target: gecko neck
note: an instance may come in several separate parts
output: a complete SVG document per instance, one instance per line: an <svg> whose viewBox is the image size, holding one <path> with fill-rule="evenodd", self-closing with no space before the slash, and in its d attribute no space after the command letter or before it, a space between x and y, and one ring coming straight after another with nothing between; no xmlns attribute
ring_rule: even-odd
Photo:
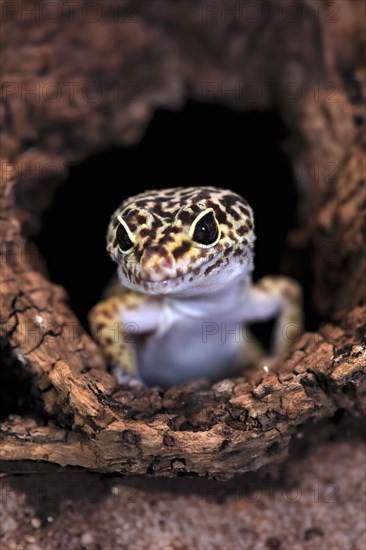
<svg viewBox="0 0 366 550"><path fill-rule="evenodd" d="M209 293L205 293L192 296L186 296L182 295L176 296L171 296L167 295L162 298L168 305L176 311L183 313L191 317L200 317L208 314L229 311L234 309L242 298L246 291L251 286L251 278L250 274L246 274L238 278L225 287L213 291Z"/></svg>

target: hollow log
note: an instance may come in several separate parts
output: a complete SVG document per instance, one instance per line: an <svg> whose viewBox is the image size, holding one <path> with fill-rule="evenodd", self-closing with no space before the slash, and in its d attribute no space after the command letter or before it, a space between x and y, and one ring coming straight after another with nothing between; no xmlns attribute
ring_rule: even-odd
<svg viewBox="0 0 366 550"><path fill-rule="evenodd" d="M275 2L257 2L264 15L249 24L246 17L224 18L225 3L140 1L130 13L130 2L119 2L119 18L114 13L116 2L103 1L98 4L103 15L93 26L83 16L81 3L68 7L69 15L51 22L24 16L20 5L5 1L5 30L6 41L2 112L4 122L1 177L1 346L3 359L1 367L29 380L29 397L35 412L9 416L0 425L1 461L41 461L125 474L192 475L225 478L284 460L299 425L330 417L339 409L358 415L365 414L365 286L364 187L365 183L364 120L360 105L363 99L361 55L364 39L360 30L361 3L332 2L342 16L331 27L328 3L302 0L297 3L301 16L289 21ZM250 370L241 378L212 384L202 380L165 391L158 388L136 389L120 388L108 372L103 353L84 330L68 305L66 290L50 281L30 239L40 226L42 213L52 199L54 189L65 177L70 166L111 145L125 146L138 141L157 107L180 108L189 91L195 99L220 101L239 110L277 108L290 132L288 151L295 167L301 195L301 218L289 241L298 250L310 249L313 257L314 288L312 295L318 311L329 321L316 332L303 334L289 356L268 371ZM234 80L243 86L255 81L260 92L256 99L224 94L221 84ZM104 89L97 101L91 101L86 91L92 81ZM289 82L300 95L297 101L288 100ZM62 90L62 96L55 102L52 94ZM291 2L283 2L281 9L290 8ZM18 48L25 39L28 48ZM214 5L219 12L206 11ZM29 3L39 9L39 2Z"/></svg>

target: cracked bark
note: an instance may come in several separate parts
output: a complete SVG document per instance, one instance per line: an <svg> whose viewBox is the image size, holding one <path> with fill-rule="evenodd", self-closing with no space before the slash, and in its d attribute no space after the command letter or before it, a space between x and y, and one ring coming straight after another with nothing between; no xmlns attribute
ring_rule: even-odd
<svg viewBox="0 0 366 550"><path fill-rule="evenodd" d="M18 38L16 13L5 22L8 35L6 80L12 84L76 81L76 102L21 100L20 93L6 93L2 112L5 118L1 193L2 293L1 342L9 352L7 369L14 365L29 376L38 407L37 419L12 415L1 423L1 459L6 462L38 460L110 472L164 475L196 475L222 478L283 460L299 426L308 421L317 422L343 408L356 415L365 414L365 319L363 278L365 271L363 227L364 146L360 129L361 64L358 50L363 39L356 34L354 49L347 43L360 24L357 9L338 4L348 25L338 24L338 33L321 17L315 17L311 3L302 0L302 17L292 25L284 18L268 22L262 20L244 29L243 22L237 21L236 27L215 18L202 20L200 3L155 3L139 1L134 24L112 20L113 3L103 2L104 18L91 27L81 17L79 25L67 26L64 19L53 24L54 40L48 42L49 25L28 23L24 31L35 52L17 57L18 76L11 75ZM119 388L107 372L103 355L68 307L65 290L49 281L41 260L27 238L40 224L40 215L51 199L54 188L65 175L68 166L111 144L125 145L137 141L157 105L178 107L184 101L187 84L194 96L203 99L203 83L230 82L231 78L241 83L264 82L263 93L255 108L277 107L292 134L288 150L301 173L302 219L290 239L293 248L313 247L314 295L318 310L331 321L318 332L305 334L288 357L270 373L247 371L245 378L223 381L211 387L203 380L163 392L156 388L128 391ZM138 101L113 102L113 82L139 82ZM302 90L301 102L285 102L269 85L273 79L278 87L296 81ZM80 91L80 84L96 80L96 74L106 90L99 102L87 102ZM244 97L227 100L214 85L210 98L230 103L238 109L254 108L253 102ZM328 82L334 83L336 103L327 101ZM313 175L313 166L328 167L320 178ZM352 79L342 79L346 72L352 71ZM314 101L313 81L319 94ZM304 52L302 45L306 40L310 47Z"/></svg>

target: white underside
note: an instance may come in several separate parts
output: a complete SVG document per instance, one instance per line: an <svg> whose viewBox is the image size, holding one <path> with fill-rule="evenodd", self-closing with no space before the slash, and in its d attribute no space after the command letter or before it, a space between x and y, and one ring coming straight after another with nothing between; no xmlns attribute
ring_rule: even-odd
<svg viewBox="0 0 366 550"><path fill-rule="evenodd" d="M268 319L277 313L279 305L267 292L253 291L251 284L252 258L248 255L248 261L244 264L233 259L224 269L213 272L206 278L197 277L194 283L182 283L156 294L156 301L147 303L136 310L121 311L121 321L127 326L135 327L137 357L139 374L148 385L156 384L165 387L182 383L192 379L204 377L214 381L237 373L238 369L245 361L245 348L248 342L245 326L246 322ZM129 286L135 290L140 290L133 285ZM124 283L120 273L122 285Z"/></svg>
<svg viewBox="0 0 366 550"><path fill-rule="evenodd" d="M230 334L223 334L229 324L234 328L233 322L225 323L225 329L221 331L222 320L218 319L205 321L193 321L189 319L181 319L164 334L148 339L144 346L138 348L138 357L139 371L142 378L148 385L157 384L164 387L182 383L197 377L204 377L213 380L234 374L240 350L240 338L241 324L236 328L237 336ZM210 332L218 330L215 334Z"/></svg>
<svg viewBox="0 0 366 550"><path fill-rule="evenodd" d="M213 380L236 374L245 346L245 333L243 329L243 310L246 294L245 289L249 284L249 280L245 278L237 281L223 291L216 293L209 297L181 299L161 297L159 326L151 336L143 340L143 345L137 346L139 373L147 385L156 384L166 387L181 383L196 378L204 377Z"/></svg>

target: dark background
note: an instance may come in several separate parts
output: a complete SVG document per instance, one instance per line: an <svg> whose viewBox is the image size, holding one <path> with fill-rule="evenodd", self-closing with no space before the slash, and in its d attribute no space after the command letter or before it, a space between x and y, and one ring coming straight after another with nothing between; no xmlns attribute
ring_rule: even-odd
<svg viewBox="0 0 366 550"><path fill-rule="evenodd" d="M131 147L115 148L94 156L78 166L71 168L68 180L59 186L52 206L45 212L42 230L35 240L47 262L48 269L52 280L63 285L69 293L71 305L85 327L87 311L99 300L100 295L116 268L105 251L105 234L110 215L125 198L147 189L180 186L212 185L229 188L244 196L254 209L257 239L254 278L282 272L282 263L287 234L297 223L297 197L291 164L282 149L286 139L286 131L278 115L272 111L242 113L217 105L201 104L191 101L179 112L163 110L157 111L139 144Z"/></svg>

